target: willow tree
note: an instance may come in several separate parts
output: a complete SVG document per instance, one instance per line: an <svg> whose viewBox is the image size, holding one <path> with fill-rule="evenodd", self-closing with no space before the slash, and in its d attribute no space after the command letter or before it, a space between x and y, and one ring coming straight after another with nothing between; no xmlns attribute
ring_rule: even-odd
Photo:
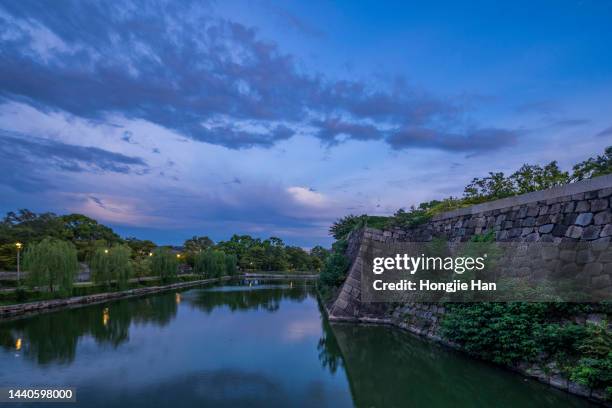
<svg viewBox="0 0 612 408"><path fill-rule="evenodd" d="M176 277L179 264L177 257L167 248L158 248L153 252L153 256L151 258L151 271L153 275L160 277L162 281L167 282L172 280Z"/></svg>
<svg viewBox="0 0 612 408"><path fill-rule="evenodd" d="M211 278L223 276L227 273L227 268L226 259L227 257L223 251L214 250L210 248L197 254L194 260L194 272L205 276ZM234 261L235 263L235 257L233 257Z"/></svg>
<svg viewBox="0 0 612 408"><path fill-rule="evenodd" d="M77 252L73 244L55 239L50 238L46 238L39 242L29 245L24 254L24 270L28 272L27 284L32 288L37 287L47 287L50 292L58 291L61 296L69 296L72 292L74 280L78 270Z"/></svg>
<svg viewBox="0 0 612 408"><path fill-rule="evenodd" d="M236 255L232 254L228 255L229 254L225 254L225 274L228 275L232 276L237 274L237 268L238 260Z"/></svg>
<svg viewBox="0 0 612 408"><path fill-rule="evenodd" d="M131 256L131 252L130 248L124 245L117 245L110 248L97 248L94 253L90 261L90 266L92 274L92 278L95 283L103 284L110 287L113 281L116 281L118 289L123 289L127 288L129 280L132 274L132 266L130 260Z"/></svg>

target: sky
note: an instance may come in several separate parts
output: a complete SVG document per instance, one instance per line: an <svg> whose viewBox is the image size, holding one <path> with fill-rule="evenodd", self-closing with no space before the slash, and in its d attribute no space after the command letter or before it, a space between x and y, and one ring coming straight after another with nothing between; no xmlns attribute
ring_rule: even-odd
<svg viewBox="0 0 612 408"><path fill-rule="evenodd" d="M329 226L335 219L350 214L388 215L424 201L462 195L465 184L492 171L512 172L524 163L545 164L555 159L563 169L602 152L612 139L612 1L419 2L237 1L62 1L0 0L0 213L25 208L38 212L83 213L113 227L118 233L164 244L179 244L192 235L207 235L218 242L236 233L261 237L276 236L299 247L330 246Z"/></svg>

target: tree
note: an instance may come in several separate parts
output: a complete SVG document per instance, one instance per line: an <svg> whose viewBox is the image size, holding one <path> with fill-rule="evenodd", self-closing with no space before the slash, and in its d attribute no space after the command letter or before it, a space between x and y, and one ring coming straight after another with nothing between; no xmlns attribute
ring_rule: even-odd
<svg viewBox="0 0 612 408"><path fill-rule="evenodd" d="M612 173L612 146L606 147L603 155L599 155L594 158L590 158L573 166L572 181L578 181Z"/></svg>
<svg viewBox="0 0 612 408"><path fill-rule="evenodd" d="M209 248L202 252L197 253L194 260L194 272L206 276L204 277L212 278L224 276L226 273L226 256L224 252Z"/></svg>
<svg viewBox="0 0 612 408"><path fill-rule="evenodd" d="M197 254L205 250L214 246L214 242L210 238L206 236L193 236L193 237L185 241L183 245L184 251L185 253L186 263L192 266L195 266L195 258Z"/></svg>
<svg viewBox="0 0 612 408"><path fill-rule="evenodd" d="M344 280L349 267L349 260L344 254L348 245L345 240L340 240L333 244L333 245L331 254L327 257L324 269L320 272L320 282L324 289L334 288L340 286Z"/></svg>
<svg viewBox="0 0 612 408"><path fill-rule="evenodd" d="M79 258L81 260L89 259L93 254L98 246L105 245L123 244L123 240L110 228L99 223L95 220L81 214L71 214L60 217L63 224L64 231L63 232L64 238L73 242L77 249Z"/></svg>
<svg viewBox="0 0 612 408"><path fill-rule="evenodd" d="M285 250L287 255L289 267L290 270L301 271L306 271L312 269L312 265L311 258L308 253L299 247L293 246L287 246Z"/></svg>
<svg viewBox="0 0 612 408"><path fill-rule="evenodd" d="M517 194L511 179L506 178L503 172L489 172L489 176L482 178L474 178L470 184L464 189L464 196L469 199L496 199L503 198Z"/></svg>
<svg viewBox="0 0 612 408"><path fill-rule="evenodd" d="M177 270L179 265L177 257L167 248L158 248L153 252L153 256L151 258L151 271L154 276L159 276L163 282L168 282L176 278Z"/></svg>
<svg viewBox="0 0 612 408"><path fill-rule="evenodd" d="M28 272L28 283L30 287L44 286L48 287L49 291L53 292L57 289L61 296L68 296L71 294L75 277L78 270L77 251L71 243L51 238L46 238L39 242L29 245L24 254L24 270Z"/></svg>
<svg viewBox="0 0 612 408"><path fill-rule="evenodd" d="M134 237L129 237L124 240L131 250L132 259L143 259L149 257L149 256L157 246L155 243L149 240L141 240Z"/></svg>
<svg viewBox="0 0 612 408"><path fill-rule="evenodd" d="M125 245L116 245L109 249L101 247L96 249L90 262L90 266L92 274L92 278L95 283L103 284L110 288L112 281L116 281L118 289L123 289L127 288L129 280L132 274L132 266L130 261L131 255L131 251L129 247Z"/></svg>
<svg viewBox="0 0 612 408"><path fill-rule="evenodd" d="M525 164L508 178L513 184L514 194L521 194L550 188L566 184L570 181L569 173L561 171L558 166L556 161L553 161L543 167L536 165L531 165Z"/></svg>
<svg viewBox="0 0 612 408"><path fill-rule="evenodd" d="M236 275L238 271L237 269L237 265L238 261L236 255L232 254L225 254L225 271L226 275L232 276Z"/></svg>
<svg viewBox="0 0 612 408"><path fill-rule="evenodd" d="M310 253L312 268L317 271L320 271L325 264L326 259L329 255L329 250L317 245L311 249Z"/></svg>

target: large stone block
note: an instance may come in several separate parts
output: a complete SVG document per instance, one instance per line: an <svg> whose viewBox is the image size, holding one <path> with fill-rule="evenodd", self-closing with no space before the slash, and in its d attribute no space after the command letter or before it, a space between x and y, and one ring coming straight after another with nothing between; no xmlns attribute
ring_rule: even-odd
<svg viewBox="0 0 612 408"><path fill-rule="evenodd" d="M591 211L594 212L602 211L608 208L609 204L608 200L606 199L595 199L590 201Z"/></svg>
<svg viewBox="0 0 612 408"><path fill-rule="evenodd" d="M567 229L567 230L565 234L566 237L577 239L581 237L583 232L583 228L579 226L573 225Z"/></svg>
<svg viewBox="0 0 612 408"><path fill-rule="evenodd" d="M589 212L585 213L580 213L577 217L575 221L575 224L582 226L586 226L590 224L593 219L593 214Z"/></svg>

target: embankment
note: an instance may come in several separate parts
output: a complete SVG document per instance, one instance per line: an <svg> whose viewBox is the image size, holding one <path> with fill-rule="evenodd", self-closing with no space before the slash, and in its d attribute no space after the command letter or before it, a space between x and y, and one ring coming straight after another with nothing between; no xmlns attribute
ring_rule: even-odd
<svg viewBox="0 0 612 408"><path fill-rule="evenodd" d="M330 321L348 321L389 324L456 348L461 348L450 339L442 337L439 324L448 311L444 304L405 303L401 304L369 303L361 301L361 275L366 249L370 243L391 245L400 242L427 242L435 238L444 238L450 242L469 241L473 236L493 231L497 242L610 242L612 238L612 175L608 175L559 187L494 201L440 214L425 224L409 228L396 228L392 230L378 230L367 228L353 232L348 239L347 257L352 261L347 277L336 297L326 306ZM508 367L555 387L604 403L604 391L588 388L568 380L556 368L544 367L539 364L521 362ZM612 259L599 259L594 262L593 273L589 278L595 284L603 288L612 286L609 276L612 269ZM599 323L610 320L608 315L599 313L565 315L566 320L578 324Z"/></svg>

